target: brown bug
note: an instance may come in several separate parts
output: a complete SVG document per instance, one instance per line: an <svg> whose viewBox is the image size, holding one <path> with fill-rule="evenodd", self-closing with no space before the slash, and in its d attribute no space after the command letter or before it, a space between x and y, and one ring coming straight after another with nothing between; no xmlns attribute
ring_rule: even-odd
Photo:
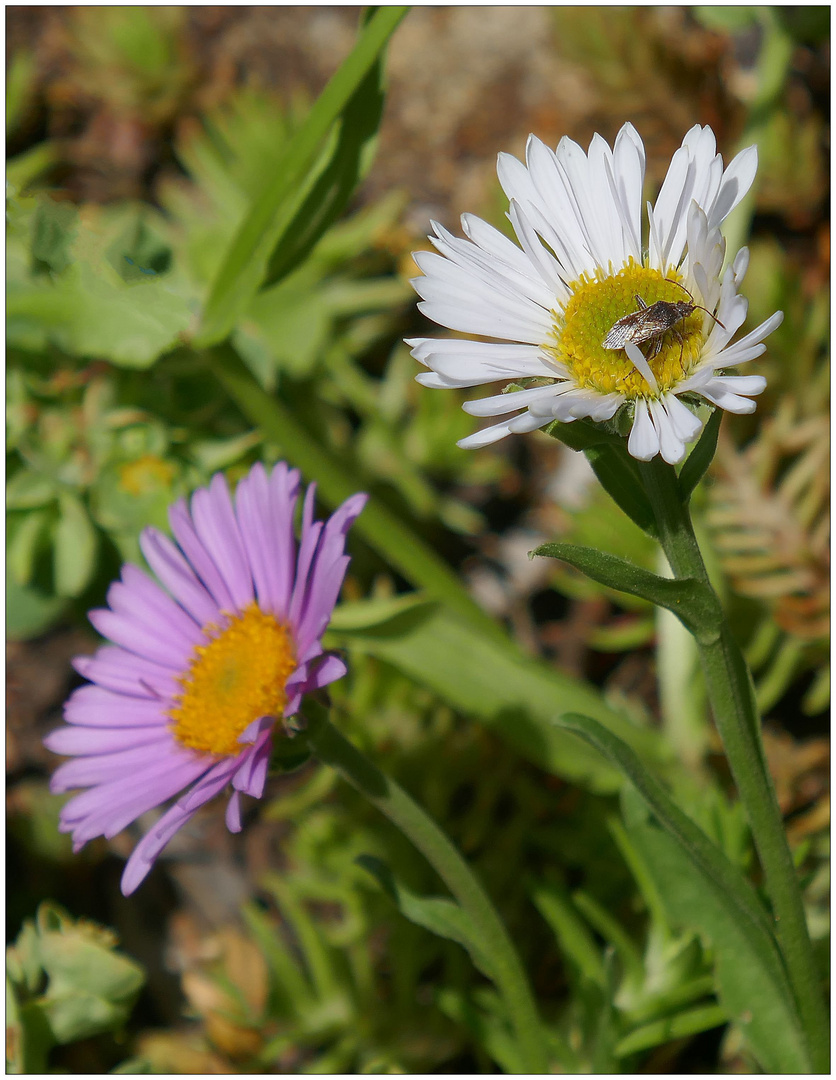
<svg viewBox="0 0 836 1080"><path fill-rule="evenodd" d="M623 349L627 343L640 344L644 342L653 342L646 359L654 358L661 350L664 334L671 330L681 344L680 360L684 346L684 340L675 325L689 316L697 309L705 311L716 322L725 329L722 323L707 308L692 302L658 300L649 306L639 295L635 295L638 310L623 317L613 324L602 343L603 348L614 350ZM671 282L681 288L693 300L692 294L678 282Z"/></svg>

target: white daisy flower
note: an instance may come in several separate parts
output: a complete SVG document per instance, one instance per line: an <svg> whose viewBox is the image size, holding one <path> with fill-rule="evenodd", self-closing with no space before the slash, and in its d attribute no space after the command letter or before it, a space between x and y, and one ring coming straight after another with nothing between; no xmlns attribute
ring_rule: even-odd
<svg viewBox="0 0 836 1080"><path fill-rule="evenodd" d="M465 411L480 418L513 415L458 442L462 448L482 447L510 434L542 428L555 420L611 420L620 409L632 423L627 448L636 459L649 460L659 453L669 463L680 462L704 425L680 397L694 405L700 397L730 412L749 413L766 384L763 377L724 373L761 355L764 338L783 321L779 311L739 341L731 341L745 320L748 303L738 291L748 264L748 249L742 248L721 277L726 245L718 227L751 187L757 167L757 147L744 149L725 170L710 127L693 126L674 155L654 207L647 204L648 232L643 241L641 208L645 166L645 146L630 123L623 126L612 148L596 133L587 152L565 137L554 152L533 135L528 138L525 165L509 154L498 155L498 178L510 202L508 215L520 246L480 219L466 213L461 220L467 239L459 239L434 221L431 241L439 253L417 252L414 257L424 276L413 280L424 315L450 330L498 340L410 339L411 354L430 370L416 377L428 387L470 387L502 380L526 381L526 388L464 403ZM661 321L636 314L662 300ZM640 331L624 334L630 322Z"/></svg>

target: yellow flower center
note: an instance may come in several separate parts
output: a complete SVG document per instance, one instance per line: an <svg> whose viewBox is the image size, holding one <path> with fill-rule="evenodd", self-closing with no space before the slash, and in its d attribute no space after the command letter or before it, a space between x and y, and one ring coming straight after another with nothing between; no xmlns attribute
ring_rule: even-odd
<svg viewBox="0 0 836 1080"><path fill-rule="evenodd" d="M264 716L281 717L287 698L285 685L296 664L289 630L269 614L262 612L253 601L241 615L229 616L225 628L211 624L203 629L213 640L195 647L187 673L178 679L184 692L176 697L177 704L169 710L175 737L182 745L210 754L232 756L244 749L237 739L253 721Z"/></svg>
<svg viewBox="0 0 836 1080"><path fill-rule="evenodd" d="M671 269L668 279L656 270L639 266L632 259L618 274L590 279L585 276L570 285L573 294L564 309L555 313L553 340L543 347L569 371L577 385L604 394L619 392L629 399L656 396L623 349L605 349L602 343L617 321L641 311L637 296L650 308L658 301L692 303L688 293L676 283L680 276ZM696 308L691 314L676 321L672 327L661 333L652 332L654 322L658 330L659 318L640 318L632 322L633 340L645 355L661 392L669 390L687 376L701 353L704 340L703 325L708 316ZM651 355L659 342L662 347L656 356Z"/></svg>

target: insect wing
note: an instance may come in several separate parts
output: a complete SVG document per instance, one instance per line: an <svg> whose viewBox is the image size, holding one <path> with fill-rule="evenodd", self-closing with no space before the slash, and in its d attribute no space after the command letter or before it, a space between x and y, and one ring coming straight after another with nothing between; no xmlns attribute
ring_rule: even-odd
<svg viewBox="0 0 836 1080"><path fill-rule="evenodd" d="M631 342L637 343L646 340L649 335L643 331L643 324L646 320L645 311L641 310L624 316L613 324L602 343L603 348L615 350L623 348L626 343Z"/></svg>

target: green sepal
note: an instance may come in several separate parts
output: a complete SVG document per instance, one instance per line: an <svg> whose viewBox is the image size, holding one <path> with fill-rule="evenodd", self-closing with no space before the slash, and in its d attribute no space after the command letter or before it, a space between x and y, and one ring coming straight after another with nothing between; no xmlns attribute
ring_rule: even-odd
<svg viewBox="0 0 836 1080"><path fill-rule="evenodd" d="M269 765L269 774L286 774L296 771L306 765L312 756L310 748L304 740L287 737L278 732L274 740Z"/></svg>
<svg viewBox="0 0 836 1080"><path fill-rule="evenodd" d="M701 643L709 644L718 640L723 622L723 613L717 597L709 586L692 578L678 579L664 578L619 557L590 548L560 543L547 543L532 551L530 555L552 557L567 562L592 579L608 587L643 598L656 605L670 610Z"/></svg>

